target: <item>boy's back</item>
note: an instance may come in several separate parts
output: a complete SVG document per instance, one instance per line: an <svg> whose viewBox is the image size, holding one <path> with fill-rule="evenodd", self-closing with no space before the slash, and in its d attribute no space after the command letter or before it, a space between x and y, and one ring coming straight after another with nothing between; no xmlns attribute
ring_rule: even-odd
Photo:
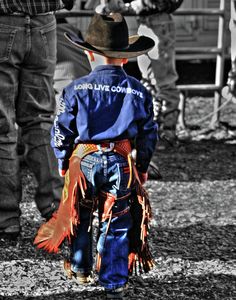
<svg viewBox="0 0 236 300"><path fill-rule="evenodd" d="M70 157L74 147L72 143L65 149L68 139L74 138L74 144L81 142L94 142L106 140L111 141L125 139L137 139L137 147L141 144L144 152L148 151L154 151L156 139L156 130L151 130L156 126L152 119L152 99L146 90L139 81L132 77L127 75L122 67L111 65L103 65L95 68L89 75L76 80L69 86L65 90L63 96L60 100L60 110L54 124L53 145L55 148L55 152L58 158L62 159L61 148L57 146L62 143L65 144L62 150L64 153L64 158ZM68 110L74 111L68 119ZM74 134L73 138L67 134L72 131ZM142 128L138 127L138 123L142 123ZM63 122L63 127L59 125Z"/></svg>

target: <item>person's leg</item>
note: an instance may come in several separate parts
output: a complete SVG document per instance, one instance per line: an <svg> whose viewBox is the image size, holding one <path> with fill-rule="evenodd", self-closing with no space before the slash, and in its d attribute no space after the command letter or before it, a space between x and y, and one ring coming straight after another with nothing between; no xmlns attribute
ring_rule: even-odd
<svg viewBox="0 0 236 300"><path fill-rule="evenodd" d="M22 138L25 144L26 151L25 156L26 161L32 171L33 171L38 182L38 186L35 199L38 209L43 217L49 218L58 205L61 197L61 192L63 184L63 179L59 176L58 171L57 162L50 144L50 131L53 121L55 106L55 98L53 90L53 77L56 60L56 23L54 15L48 15L28 18L24 19L28 26L26 26L27 44L26 43L27 54L21 69L19 80L20 82L17 103L17 122L22 130Z"/></svg>
<svg viewBox="0 0 236 300"><path fill-rule="evenodd" d="M67 32L73 35L81 36L80 31L76 27L66 23L57 24L57 62L54 75L54 88L56 95L57 100L59 100L59 97L62 92L63 88L65 87L77 78L87 75L91 71L91 67L87 57L83 50L75 47L65 39L64 33Z"/></svg>
<svg viewBox="0 0 236 300"><path fill-rule="evenodd" d="M178 118L179 92L176 87L176 81L178 77L175 67L175 26L171 16L167 14L162 14L158 15L154 15L146 18L144 22L139 25L138 34L143 34L149 36L155 40L155 47L146 55L138 56L138 64L143 78L147 80L156 87L157 93L156 97L162 102L162 106L161 110L156 117L164 131L168 131L174 135ZM155 101L159 101L154 99L154 108L156 107Z"/></svg>
<svg viewBox="0 0 236 300"><path fill-rule="evenodd" d="M91 209L81 206L79 210L80 218L80 223L76 231L76 235L72 239L71 248L72 246L71 257L71 270L75 273L79 272L81 274L85 274L83 275L88 276L91 274L93 266L92 247L92 235L91 220Z"/></svg>
<svg viewBox="0 0 236 300"><path fill-rule="evenodd" d="M100 261L99 272L99 280L102 286L104 286L107 291L107 293L116 294L118 289L124 287L128 280L128 265L129 243L128 232L132 225L132 219L129 211L130 199L130 188L127 188L129 177L129 170L127 160L122 156L115 154L103 155L103 166L104 184L100 187L101 191L99 197L99 208L100 230L100 234L97 246L98 256Z"/></svg>
<svg viewBox="0 0 236 300"><path fill-rule="evenodd" d="M81 169L86 179L87 188L86 193L85 199L80 199L79 202L79 209L78 209L80 221L76 229L75 236L72 237L71 242L71 249L70 260L64 268L69 278L73 278L79 283L86 283L91 282L91 275L93 268L93 251L92 247L93 243L93 227L92 229L93 213L96 208L96 192L97 188L95 185L95 177L101 165L99 157L94 157L93 155L89 155L81 161Z"/></svg>
<svg viewBox="0 0 236 300"><path fill-rule="evenodd" d="M122 200L118 198L115 201L115 205L112 210L113 216L109 225L108 220L101 222L100 231L100 235L97 248L98 252L100 255L101 263L99 273L99 280L102 286L109 290L113 290L120 287L124 287L128 280L128 265L129 245L128 232L131 226L131 218L130 214L128 210L129 204L129 200ZM120 213L125 210L124 214ZM107 229L108 225L109 227L108 232ZM102 200L105 201L106 199Z"/></svg>
<svg viewBox="0 0 236 300"><path fill-rule="evenodd" d="M21 189L19 163L17 157L16 149L17 145L17 131L15 125L16 118L15 113L15 103L18 90L19 64L24 53L24 37L23 24L20 19L16 20L9 16L0 16L0 101L0 163L1 167L0 178L1 185L0 190L0 233L6 231L10 234L8 229L10 226L14 226L15 234L19 233L20 227L20 212L19 205L21 198Z"/></svg>

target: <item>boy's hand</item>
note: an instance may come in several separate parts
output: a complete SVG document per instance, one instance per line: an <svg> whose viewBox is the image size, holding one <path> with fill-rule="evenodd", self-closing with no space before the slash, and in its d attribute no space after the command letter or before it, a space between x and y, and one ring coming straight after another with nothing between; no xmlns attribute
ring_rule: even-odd
<svg viewBox="0 0 236 300"><path fill-rule="evenodd" d="M59 174L61 177L65 177L65 175L67 170L65 170L59 169Z"/></svg>
<svg viewBox="0 0 236 300"><path fill-rule="evenodd" d="M148 177L148 173L147 172L145 173L138 172L139 178L142 185L145 184L146 180L147 182Z"/></svg>

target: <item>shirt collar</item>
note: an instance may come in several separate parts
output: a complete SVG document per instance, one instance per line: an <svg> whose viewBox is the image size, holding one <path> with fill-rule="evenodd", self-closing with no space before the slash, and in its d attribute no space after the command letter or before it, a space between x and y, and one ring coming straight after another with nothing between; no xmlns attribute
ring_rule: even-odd
<svg viewBox="0 0 236 300"><path fill-rule="evenodd" d="M113 65L107 64L109 65L100 65L95 67L93 71L93 72L97 72L107 70L113 71L112 70L118 71L122 71L122 73L125 73L124 69L122 68L124 67Z"/></svg>

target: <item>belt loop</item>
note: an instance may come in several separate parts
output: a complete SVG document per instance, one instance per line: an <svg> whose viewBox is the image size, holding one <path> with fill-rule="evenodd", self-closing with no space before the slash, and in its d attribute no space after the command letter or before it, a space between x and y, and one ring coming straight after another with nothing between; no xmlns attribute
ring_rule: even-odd
<svg viewBox="0 0 236 300"><path fill-rule="evenodd" d="M97 148L100 153L104 153L109 152L113 150L115 146L115 143L114 142L110 142L109 145L109 147L103 147L102 144L97 144Z"/></svg>

